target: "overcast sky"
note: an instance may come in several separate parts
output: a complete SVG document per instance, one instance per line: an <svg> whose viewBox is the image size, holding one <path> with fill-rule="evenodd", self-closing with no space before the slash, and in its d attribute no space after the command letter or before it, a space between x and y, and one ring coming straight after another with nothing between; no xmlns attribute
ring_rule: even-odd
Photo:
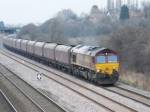
<svg viewBox="0 0 150 112"><path fill-rule="evenodd" d="M101 8L104 8L106 5L106 0L0 0L0 21L4 21L5 23L12 24L25 24L33 22L34 23L39 23L43 22L48 19L53 17L59 11L63 9L67 9L69 8L79 15L81 12L88 13L89 13L90 9L91 9L92 5L97 5Z"/></svg>

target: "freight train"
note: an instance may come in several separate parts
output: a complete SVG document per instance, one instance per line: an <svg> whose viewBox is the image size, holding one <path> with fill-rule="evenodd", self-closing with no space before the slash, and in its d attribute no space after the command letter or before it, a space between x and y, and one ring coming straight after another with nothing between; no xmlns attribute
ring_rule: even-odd
<svg viewBox="0 0 150 112"><path fill-rule="evenodd" d="M119 78L119 65L118 54L114 51L110 49L106 48L92 46L80 45L73 46L69 45L65 45L54 43L50 43L33 41L27 40L4 37L3 39L3 43L4 47L12 51L18 52L19 53L47 63L47 64L52 66L60 70L66 71L70 74L81 77L89 81L93 82L97 84L107 85L108 84L113 84L117 82Z"/></svg>

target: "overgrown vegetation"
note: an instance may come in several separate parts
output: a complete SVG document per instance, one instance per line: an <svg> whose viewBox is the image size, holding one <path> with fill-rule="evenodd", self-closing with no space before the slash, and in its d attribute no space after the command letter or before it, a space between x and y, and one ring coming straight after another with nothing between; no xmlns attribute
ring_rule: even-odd
<svg viewBox="0 0 150 112"><path fill-rule="evenodd" d="M149 57L150 55L150 33L148 29L140 27L133 28L131 27L125 27L115 32L111 35L111 38L109 38L106 45L115 50L119 53L120 57L122 63L121 64L124 69L132 70L133 71L145 73L149 73L150 71L149 67L150 63Z"/></svg>

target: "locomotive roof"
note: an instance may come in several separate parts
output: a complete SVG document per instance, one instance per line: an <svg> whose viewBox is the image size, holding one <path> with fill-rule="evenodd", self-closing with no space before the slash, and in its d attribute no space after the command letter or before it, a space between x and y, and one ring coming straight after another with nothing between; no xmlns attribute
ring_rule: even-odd
<svg viewBox="0 0 150 112"><path fill-rule="evenodd" d="M77 53L88 55L93 56L95 56L100 53L107 53L105 52L110 53L118 54L112 50L111 50L107 48L101 47L90 46L82 45L77 45L77 46L72 48L72 52Z"/></svg>
<svg viewBox="0 0 150 112"><path fill-rule="evenodd" d="M98 47L92 46L80 45L75 46L77 47L73 47L72 52L83 54L88 55L94 56L99 52L105 49L105 48Z"/></svg>

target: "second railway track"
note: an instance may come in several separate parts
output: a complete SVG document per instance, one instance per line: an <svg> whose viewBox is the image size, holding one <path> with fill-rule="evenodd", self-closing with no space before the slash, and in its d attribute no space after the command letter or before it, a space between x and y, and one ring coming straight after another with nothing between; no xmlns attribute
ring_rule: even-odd
<svg viewBox="0 0 150 112"><path fill-rule="evenodd" d="M122 111L122 112L125 111L123 112L132 111L139 111L131 107L124 104L122 104L106 96L105 96L102 94L92 89L90 89L87 87L85 87L85 86L74 81L68 79L62 76L61 76L54 72L40 66L34 64L22 58L18 57L14 56L16 55L10 54L13 55L13 58L7 55L5 51L5 54L3 51L3 55L4 55L22 64L23 64L23 65L35 70L36 71L38 70L34 68L36 67L37 69L37 67L46 71L54 74L58 76L60 77L58 78L62 78L66 80L67 81L71 82L71 83L81 87L85 90L83 91L87 90L85 91L91 92L98 97L101 97L102 99L107 101L107 104L102 101L97 101L95 98L94 100L90 97L89 99L94 101L96 103L103 107L108 109L110 111L119 111L117 112ZM66 84L58 81L58 80L55 79L44 74L43 75L45 76L52 79L53 80L54 80L59 83L64 84L62 85L66 86ZM28 65L24 64L26 63L21 63L23 62L18 60L18 59L22 60L28 63ZM72 88L67 86L68 88L73 90L74 91L79 93L79 91L75 90ZM82 93L82 97L83 96L88 98L88 96ZM110 103L112 104L114 105L110 105ZM134 100L133 98L132 100ZM138 103L138 100L137 101Z"/></svg>
<svg viewBox="0 0 150 112"><path fill-rule="evenodd" d="M116 86L112 87L110 87L104 88L107 90L115 93L123 96L129 98L138 102L142 103L143 105L150 106L150 98L145 96L132 91L130 91L126 89Z"/></svg>
<svg viewBox="0 0 150 112"><path fill-rule="evenodd" d="M18 112L11 102L2 90L0 88L0 102L1 106L0 104L0 110L3 112Z"/></svg>
<svg viewBox="0 0 150 112"><path fill-rule="evenodd" d="M4 70L3 71L4 73L0 72L1 75L6 79L14 86L27 98L37 107L37 110L35 111L42 112L67 112L67 110L65 110L65 109L61 107L51 99L47 96L41 92L37 89L32 86L19 77L13 72L8 69L8 68L1 64L0 65L1 66L0 68ZM13 75L9 76L5 73L7 73L10 72L8 73Z"/></svg>

